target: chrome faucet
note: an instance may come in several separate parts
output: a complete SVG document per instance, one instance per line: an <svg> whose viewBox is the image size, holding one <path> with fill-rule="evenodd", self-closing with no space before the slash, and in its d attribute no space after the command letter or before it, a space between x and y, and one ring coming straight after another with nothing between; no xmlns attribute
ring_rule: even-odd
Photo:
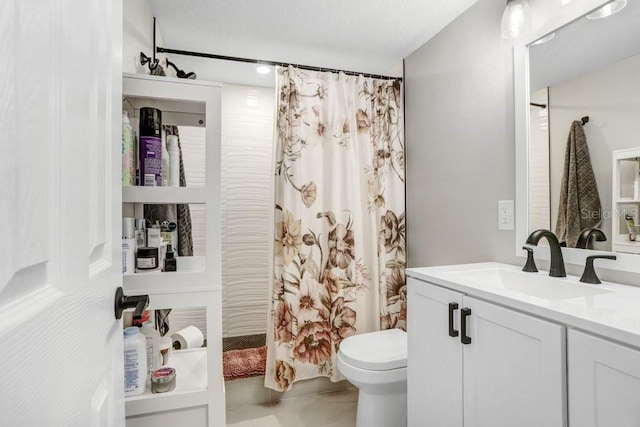
<svg viewBox="0 0 640 427"><path fill-rule="evenodd" d="M551 262L549 276L556 277L566 277L565 267L560 244L555 234L548 230L540 229L531 233L527 239L526 243L536 246L541 238L545 237L549 244L551 256Z"/></svg>
<svg viewBox="0 0 640 427"><path fill-rule="evenodd" d="M595 236L595 241L605 241L607 240L606 236L603 231L597 228L587 228L582 230L579 236L577 241L576 248L584 249L588 249L589 244L591 236Z"/></svg>

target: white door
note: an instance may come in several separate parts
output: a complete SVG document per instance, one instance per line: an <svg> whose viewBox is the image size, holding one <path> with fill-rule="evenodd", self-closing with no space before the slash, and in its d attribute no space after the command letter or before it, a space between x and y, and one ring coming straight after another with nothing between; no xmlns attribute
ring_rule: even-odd
<svg viewBox="0 0 640 427"><path fill-rule="evenodd" d="M465 296L463 300L463 307L472 310L466 320L468 335L472 341L464 346L464 427L561 427L566 425L565 392L565 354L564 350L565 334L563 326Z"/></svg>
<svg viewBox="0 0 640 427"><path fill-rule="evenodd" d="M414 427L427 426L450 427L463 427L462 388L462 346L460 342L459 314L462 302L462 294L410 278L408 278L408 321L407 330L409 335L408 348L408 425ZM448 323L450 312L452 323Z"/></svg>
<svg viewBox="0 0 640 427"><path fill-rule="evenodd" d="M640 350L621 345L580 332L568 330L568 368L569 422L571 426L582 427L640 427Z"/></svg>
<svg viewBox="0 0 640 427"><path fill-rule="evenodd" d="M1 0L0 5L0 131L0 221L2 228L0 243L0 363L4 385L0 389L0 426L115 426L124 424L121 323L115 320L113 307L115 290L120 283L120 170L119 166L121 93L122 0Z"/></svg>

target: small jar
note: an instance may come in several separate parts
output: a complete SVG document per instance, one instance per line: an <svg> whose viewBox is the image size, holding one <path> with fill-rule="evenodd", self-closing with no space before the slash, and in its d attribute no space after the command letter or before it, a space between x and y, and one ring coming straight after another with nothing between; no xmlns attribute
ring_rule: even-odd
<svg viewBox="0 0 640 427"><path fill-rule="evenodd" d="M159 268L159 248L155 247L138 247L136 254L136 272L140 272L157 271Z"/></svg>
<svg viewBox="0 0 640 427"><path fill-rule="evenodd" d="M153 371L151 378L151 387L153 393L162 393L171 391L175 388L176 382L176 373L174 368L168 367L164 367Z"/></svg>

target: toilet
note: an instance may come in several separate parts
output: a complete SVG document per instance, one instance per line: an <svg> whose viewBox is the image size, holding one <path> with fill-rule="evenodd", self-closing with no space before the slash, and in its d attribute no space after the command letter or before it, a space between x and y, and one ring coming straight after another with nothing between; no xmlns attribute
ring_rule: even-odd
<svg viewBox="0 0 640 427"><path fill-rule="evenodd" d="M347 338L340 343L337 359L337 367L340 372L348 381L359 389L359 394L357 408L357 427L406 427L407 401L407 333L399 329L390 329L352 336Z"/></svg>

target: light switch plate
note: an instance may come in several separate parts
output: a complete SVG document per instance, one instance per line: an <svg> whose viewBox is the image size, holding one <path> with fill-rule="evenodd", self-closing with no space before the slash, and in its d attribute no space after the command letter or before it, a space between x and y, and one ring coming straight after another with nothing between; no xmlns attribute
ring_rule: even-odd
<svg viewBox="0 0 640 427"><path fill-rule="evenodd" d="M498 230L514 230L514 200L504 200L502 201L498 201Z"/></svg>

